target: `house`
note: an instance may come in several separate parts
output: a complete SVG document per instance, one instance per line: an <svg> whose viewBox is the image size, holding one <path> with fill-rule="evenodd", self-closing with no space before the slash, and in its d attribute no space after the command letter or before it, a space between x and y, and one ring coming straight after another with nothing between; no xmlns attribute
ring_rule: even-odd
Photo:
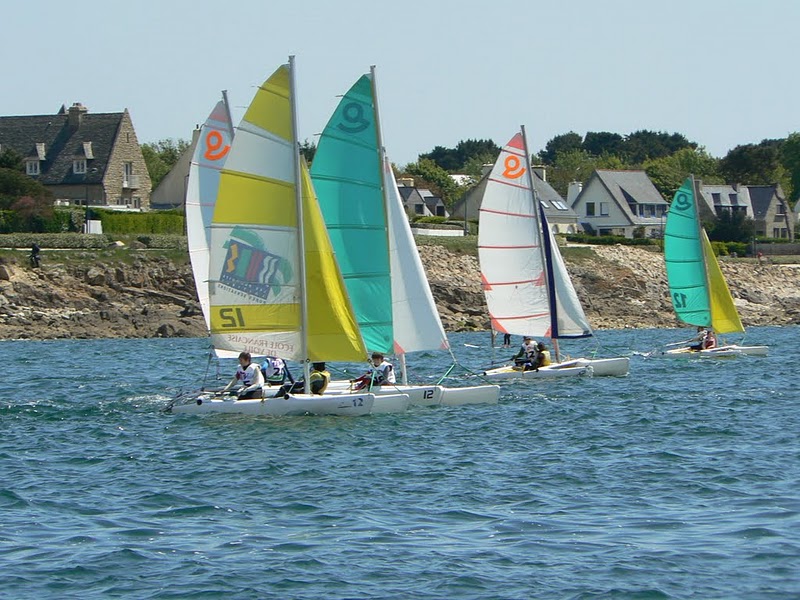
<svg viewBox="0 0 800 600"><path fill-rule="evenodd" d="M748 187L735 184L731 185L711 184L704 184L699 180L695 180L700 197L704 201L700 205L701 217L705 218L712 217L717 217L724 212L742 212L747 218L754 219L754 213Z"/></svg>
<svg viewBox="0 0 800 600"><path fill-rule="evenodd" d="M421 216L433 216L448 217L450 216L441 198L435 195L428 189L415 187L413 178L399 178L397 181L398 189L404 205L407 214L410 218Z"/></svg>
<svg viewBox="0 0 800 600"><path fill-rule="evenodd" d="M647 237L658 237L662 235L668 205L643 170L595 170L589 178L585 185L575 182L571 184L568 196L584 230L599 235L618 235L631 238L638 234Z"/></svg>
<svg viewBox="0 0 800 600"><path fill-rule="evenodd" d="M91 113L80 103L74 103L68 110L64 105L55 115L13 116L0 117L0 152L10 149L22 156L27 174L41 183L52 192L58 204L71 204L147 210L150 205L151 182L128 110L118 113Z"/></svg>
<svg viewBox="0 0 800 600"><path fill-rule="evenodd" d="M579 232L578 216L564 201L562 197L546 182L546 172L543 166L532 167L532 181L534 189L544 211L549 224L553 232L557 234L570 234ZM483 166L483 176L476 186L469 190L454 207L451 216L456 219L462 219L471 220L477 220L479 212L493 165L489 164Z"/></svg>
<svg viewBox="0 0 800 600"><path fill-rule="evenodd" d="M755 223L755 235L759 236L792 240L794 236L796 219L793 218L792 212L780 185L774 185L746 186L749 192L753 213L753 219Z"/></svg>
<svg viewBox="0 0 800 600"><path fill-rule="evenodd" d="M193 131L191 144L184 151L170 170L163 178L151 194L151 208L155 210L174 209L183 211L185 207L187 184L191 162L196 147L200 132L199 126Z"/></svg>

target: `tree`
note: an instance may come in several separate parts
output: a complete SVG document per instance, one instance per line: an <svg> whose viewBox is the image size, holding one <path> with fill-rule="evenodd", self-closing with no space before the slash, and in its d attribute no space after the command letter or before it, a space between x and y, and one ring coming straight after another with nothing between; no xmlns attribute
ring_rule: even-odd
<svg viewBox="0 0 800 600"><path fill-rule="evenodd" d="M562 197L567 198L569 184L574 181L585 182L595 169L622 169L627 168L618 157L610 155L603 155L598 157L592 156L584 149L574 149L569 151L561 152L557 155L555 162L547 172L547 181Z"/></svg>
<svg viewBox="0 0 800 600"><path fill-rule="evenodd" d="M307 139L300 144L300 152L305 158L307 163L310 165L313 161L317 148L316 144L312 141L310 143Z"/></svg>
<svg viewBox="0 0 800 600"><path fill-rule="evenodd" d="M578 134L574 132L560 135L553 138L546 144L545 148L539 155L542 162L550 165L555 164L556 158L559 153L567 153L576 150L582 150L582 137Z"/></svg>
<svg viewBox="0 0 800 600"><path fill-rule="evenodd" d="M649 159L654 159L668 156L684 148L696 148L698 144L688 141L683 135L676 133L670 134L645 130L641 130L629 134L621 145L620 154L621 158L629 164L640 165Z"/></svg>
<svg viewBox="0 0 800 600"><path fill-rule="evenodd" d="M183 153L190 146L189 142L182 140L164 139L154 143L146 143L141 146L142 152L154 190L158 185L176 164Z"/></svg>
<svg viewBox="0 0 800 600"><path fill-rule="evenodd" d="M462 194L463 190L450 176L448 172L443 169L433 161L428 159L420 159L417 163L413 163L406 165L401 176L410 176L414 178L416 187L427 187L433 193L441 197L446 207L450 208Z"/></svg>
<svg viewBox="0 0 800 600"><path fill-rule="evenodd" d="M52 203L52 194L39 182L16 169L8 168L0 168L0 210L8 210L19 200L24 197L35 199L41 198Z"/></svg>
<svg viewBox="0 0 800 600"><path fill-rule="evenodd" d="M18 213L24 228L32 232L45 232L45 222L52 218L54 209L52 195L48 192L35 196L24 196L15 201L11 206L11 210Z"/></svg>
<svg viewBox="0 0 800 600"><path fill-rule="evenodd" d="M604 132L587 132L581 147L591 155L596 156L600 156L604 154L613 155L619 155L624 140L622 136L616 133Z"/></svg>
<svg viewBox="0 0 800 600"><path fill-rule="evenodd" d="M786 177L786 172L781 161L781 140L764 140L759 144L750 144L737 146L729 152L720 162L720 170L728 183L742 183L750 185L767 185L779 182Z"/></svg>
<svg viewBox="0 0 800 600"><path fill-rule="evenodd" d="M688 176L693 175L708 184L714 184L725 183L719 171L719 160L709 155L703 148L697 149L690 147L686 147L668 156L644 161L643 168L659 192L666 198L672 198Z"/></svg>
<svg viewBox="0 0 800 600"><path fill-rule="evenodd" d="M742 242L746 243L753 239L755 232L755 223L751 218L747 217L745 211L722 211L714 222L707 225L709 239L713 241L725 241Z"/></svg>
<svg viewBox="0 0 800 600"><path fill-rule="evenodd" d="M13 170L24 171L23 157L17 152L10 148L7 148L0 153L0 168L13 169Z"/></svg>
<svg viewBox="0 0 800 600"><path fill-rule="evenodd" d="M795 202L800 198L800 133L795 132L789 135L781 147L780 158L782 164L786 170L790 185L784 189L788 198Z"/></svg>
<svg viewBox="0 0 800 600"><path fill-rule="evenodd" d="M448 148L441 146L436 146L431 152L419 155L417 160L431 160L438 166L449 173L462 173L467 165L479 160L486 162L493 162L500 153L500 148L491 140L481 140L470 139L460 141L455 148Z"/></svg>

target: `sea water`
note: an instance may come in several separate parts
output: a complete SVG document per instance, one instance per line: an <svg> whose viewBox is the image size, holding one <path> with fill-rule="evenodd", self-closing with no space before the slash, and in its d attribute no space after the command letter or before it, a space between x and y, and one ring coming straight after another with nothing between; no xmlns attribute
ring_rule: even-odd
<svg viewBox="0 0 800 600"><path fill-rule="evenodd" d="M0 598L78 598L424 598L704 598L800 598L800 400L797 389L797 327L749 329L746 343L770 345L770 356L715 360L647 358L641 354L691 335L690 329L601 331L595 341L562 342L562 353L632 354L628 378L579 378L503 383L500 404L414 409L405 414L344 418L315 417L261 418L231 415L179 416L161 412L172 394L218 369L203 339L0 342L3 375L0 410ZM446 385L479 384L478 373L517 351L492 347L488 333L450 335L457 366ZM425 353L408 359L413 378L435 382L453 362L447 353ZM236 361L222 361L219 384L228 381Z"/></svg>

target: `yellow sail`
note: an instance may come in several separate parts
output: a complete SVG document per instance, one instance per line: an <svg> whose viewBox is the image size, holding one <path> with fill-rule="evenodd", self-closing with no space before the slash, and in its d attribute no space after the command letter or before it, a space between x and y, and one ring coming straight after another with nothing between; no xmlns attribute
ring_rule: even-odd
<svg viewBox="0 0 800 600"><path fill-rule="evenodd" d="M706 266L709 290L709 299L711 318L711 326L716 332L721 334L739 332L745 332L735 306L729 289L720 268L705 230L701 229L703 247L706 258Z"/></svg>
<svg viewBox="0 0 800 600"><path fill-rule="evenodd" d="M328 360L361 361L366 355L330 244L305 165L301 165L304 215L303 224L304 251L301 256L296 180L298 149L294 133L289 65L283 65L259 88L238 129L221 177L211 229L209 283L211 337L214 348L276 356L292 360ZM304 331L302 325L302 304L305 300L308 307L309 323ZM307 277L301 281L304 263Z"/></svg>
<svg viewBox="0 0 800 600"><path fill-rule="evenodd" d="M338 266L305 161L301 165L302 176L304 233L308 306L308 337L309 359L313 361L337 360L357 362L366 360L367 354L345 286L344 281Z"/></svg>

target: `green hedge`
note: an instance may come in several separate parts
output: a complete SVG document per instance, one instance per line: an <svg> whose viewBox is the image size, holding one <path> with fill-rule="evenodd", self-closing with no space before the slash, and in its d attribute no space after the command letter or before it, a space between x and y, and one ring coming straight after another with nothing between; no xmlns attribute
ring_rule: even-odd
<svg viewBox="0 0 800 600"><path fill-rule="evenodd" d="M17 211L6 210L0 211L0 233L5 234L18 232L23 233L56 233L79 232L83 230L85 210L76 208L56 208L51 215L46 216L38 215L23 216Z"/></svg>
<svg viewBox="0 0 800 600"><path fill-rule="evenodd" d="M570 242L600 245L613 245L617 244L637 246L647 246L655 244L653 240L645 238L627 238L623 236L599 236L587 234L567 234L566 239Z"/></svg>
<svg viewBox="0 0 800 600"><path fill-rule="evenodd" d="M122 212L92 208L88 211L90 215L89 219L101 220L104 234L157 234L182 235L185 231L185 218L183 214L177 211L164 211L139 213L129 212Z"/></svg>
<svg viewBox="0 0 800 600"><path fill-rule="evenodd" d="M99 249L107 247L116 241L121 241L128 247L138 242L148 248L187 250L187 238L183 235L166 235L162 234L142 235L74 234L32 233L16 233L12 234L0 234L0 247L7 248L30 248L34 242L44 249Z"/></svg>

